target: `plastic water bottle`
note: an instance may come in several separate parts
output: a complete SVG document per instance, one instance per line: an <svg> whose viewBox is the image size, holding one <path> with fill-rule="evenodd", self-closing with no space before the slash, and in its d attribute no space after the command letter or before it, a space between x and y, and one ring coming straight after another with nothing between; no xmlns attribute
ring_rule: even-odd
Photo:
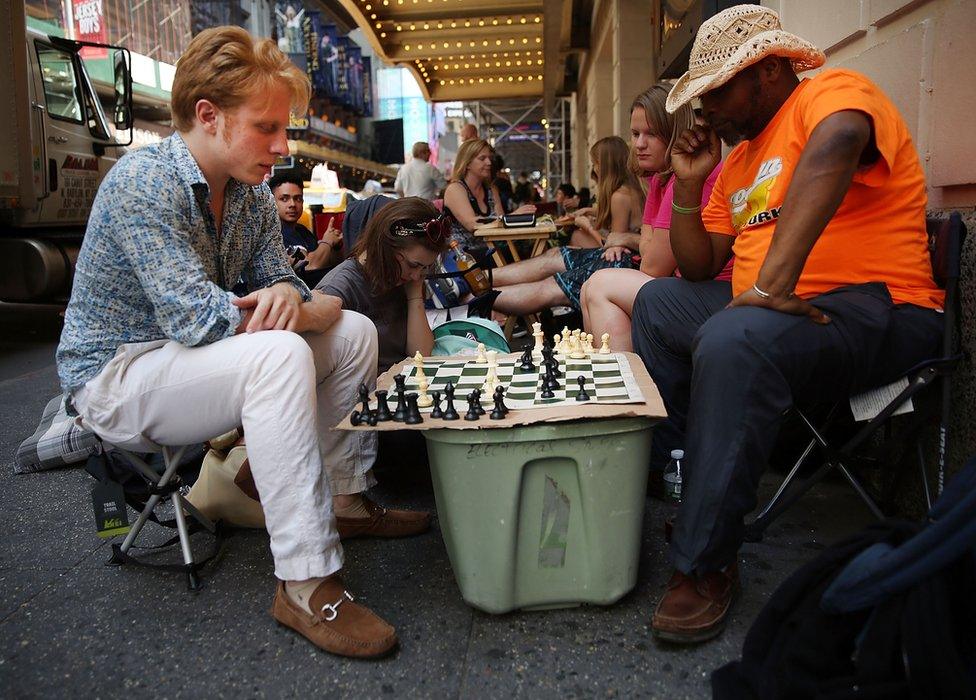
<svg viewBox="0 0 976 700"><path fill-rule="evenodd" d="M665 492L671 502L675 504L680 503L682 495L682 461L684 457L684 452L680 449L671 450L671 458L666 467L663 476Z"/></svg>
<svg viewBox="0 0 976 700"><path fill-rule="evenodd" d="M664 532L666 541L670 543L675 520L682 495L682 461L685 453L680 449L671 450L671 457L663 473L664 490L667 498L670 503L669 511L665 519Z"/></svg>

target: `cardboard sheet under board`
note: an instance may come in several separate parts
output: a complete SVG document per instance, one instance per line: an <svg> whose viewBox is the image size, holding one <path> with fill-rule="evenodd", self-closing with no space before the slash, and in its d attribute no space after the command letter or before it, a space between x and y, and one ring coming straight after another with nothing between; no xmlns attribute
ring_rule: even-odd
<svg viewBox="0 0 976 700"><path fill-rule="evenodd" d="M411 425L395 421L382 422L374 426L363 424L353 427L347 415L335 428L343 430L372 430L376 431L440 429L444 428L461 430L507 428L518 426L599 418L644 417L662 419L667 416L660 394L639 357L632 353L619 353L627 358L631 371L644 399L642 403L595 404L595 403L524 409L511 409L504 420L492 420L488 417L493 405L491 397L482 397L482 403L487 412L477 421L465 421L463 416L467 409L466 399L459 395L455 397L455 407L462 417L458 420L450 421L429 418L429 414L423 413L423 423ZM393 376L403 372L405 367L412 367L413 359L406 359L392 367L378 378L377 387L384 388L393 384ZM450 359L471 360L470 355ZM395 405L395 398L390 398L391 411ZM519 357L519 352L508 356L498 357ZM371 397L371 405L375 408L375 397Z"/></svg>

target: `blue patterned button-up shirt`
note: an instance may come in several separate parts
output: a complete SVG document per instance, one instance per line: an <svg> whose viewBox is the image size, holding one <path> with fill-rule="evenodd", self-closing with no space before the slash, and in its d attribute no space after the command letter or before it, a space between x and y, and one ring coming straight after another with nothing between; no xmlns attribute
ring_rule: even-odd
<svg viewBox="0 0 976 700"><path fill-rule="evenodd" d="M170 339L187 346L205 345L233 335L243 316L233 304L231 288L242 278L249 292L283 281L291 282L308 301L310 290L294 275L283 248L278 213L267 185L250 186L231 179L226 188L222 228L218 234L210 206L209 188L200 169L179 133L160 142L124 155L110 171L97 192L76 268L72 292L57 353L58 370L63 389L71 393L96 376L123 344Z"/></svg>

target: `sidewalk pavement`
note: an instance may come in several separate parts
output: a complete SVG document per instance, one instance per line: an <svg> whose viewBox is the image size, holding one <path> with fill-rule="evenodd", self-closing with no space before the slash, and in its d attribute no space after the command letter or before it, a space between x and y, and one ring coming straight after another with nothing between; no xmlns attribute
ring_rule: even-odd
<svg viewBox="0 0 976 700"><path fill-rule="evenodd" d="M5 534L0 545L0 695L7 697L119 696L140 697L284 697L313 694L355 698L408 697L465 698L527 696L535 698L610 697L696 698L710 695L709 672L737 656L750 623L778 584L828 543L870 521L855 496L840 484L821 485L772 527L764 543L745 546L739 558L744 590L724 634L715 641L690 649L658 644L649 635L652 607L668 579L662 530L665 505L648 499L637 587L615 605L492 615L469 608L459 596L436 519L430 534L402 541L353 541L346 544L346 584L368 605L397 627L402 646L393 657L373 662L348 661L318 651L294 633L277 625L268 614L275 587L265 532L238 532L227 541L222 558L204 570L205 590L189 594L182 576L143 569L106 567L110 547L94 535L89 478L81 468L15 477L10 466L18 443L33 431L45 402L59 390L53 361L56 339L34 336L18 342L0 341L0 508ZM406 491L377 490L376 497L386 505L435 508L430 488L416 487ZM159 542L172 534L150 525ZM777 480L769 475L763 483L766 496ZM167 558L178 562L178 546Z"/></svg>

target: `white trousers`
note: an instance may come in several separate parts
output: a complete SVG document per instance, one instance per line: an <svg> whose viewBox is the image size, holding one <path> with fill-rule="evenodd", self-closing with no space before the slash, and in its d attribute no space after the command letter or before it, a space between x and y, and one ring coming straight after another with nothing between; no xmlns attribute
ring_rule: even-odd
<svg viewBox="0 0 976 700"><path fill-rule="evenodd" d="M357 403L359 385L375 386L377 359L377 329L368 318L352 311L342 311L340 318L326 333L300 335L282 330L242 334L201 347L187 347L169 340L123 345L101 373L73 395L73 403L87 425L107 442L135 451L158 451L160 445L174 446L201 442L243 425L252 472L263 507L278 579L301 580L328 575L342 568L342 555L332 507L332 494L358 494L376 483L370 471L376 455L376 433L332 429Z"/></svg>

